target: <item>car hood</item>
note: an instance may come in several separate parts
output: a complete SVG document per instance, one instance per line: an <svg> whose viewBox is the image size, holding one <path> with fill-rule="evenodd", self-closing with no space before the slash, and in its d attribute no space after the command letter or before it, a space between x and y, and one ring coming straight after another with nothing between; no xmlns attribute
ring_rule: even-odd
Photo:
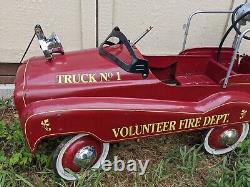
<svg viewBox="0 0 250 187"><path fill-rule="evenodd" d="M147 84L147 80L154 79L153 75L149 75L148 79L142 79L141 74L128 73L113 62L100 55L97 49L82 50L84 51L69 52L64 55L55 55L52 61L48 61L43 57L34 57L26 61L18 70L16 78L16 85L15 96L16 100L23 100L25 105L35 101L57 98L70 97L112 97L116 96L123 97L129 96L129 92L120 94L119 89L143 84ZM116 55L123 59L125 63L130 63L130 57L128 51L121 45L114 46L109 49ZM140 52L135 48L135 52L138 58L143 58Z"/></svg>

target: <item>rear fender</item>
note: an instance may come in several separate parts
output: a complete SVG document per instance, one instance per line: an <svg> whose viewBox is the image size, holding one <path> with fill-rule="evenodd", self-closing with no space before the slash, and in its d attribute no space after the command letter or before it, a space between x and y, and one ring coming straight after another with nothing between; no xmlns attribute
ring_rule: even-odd
<svg viewBox="0 0 250 187"><path fill-rule="evenodd" d="M144 137L197 130L232 124L239 124L250 121L250 111L249 95L239 92L227 92L215 94L199 102L188 102L166 101L144 99L128 98L73 98L65 98L40 101L29 104L21 115L21 122L25 137L32 152L34 152L39 141L45 138L72 134L85 133L92 135L101 142L113 142Z"/></svg>

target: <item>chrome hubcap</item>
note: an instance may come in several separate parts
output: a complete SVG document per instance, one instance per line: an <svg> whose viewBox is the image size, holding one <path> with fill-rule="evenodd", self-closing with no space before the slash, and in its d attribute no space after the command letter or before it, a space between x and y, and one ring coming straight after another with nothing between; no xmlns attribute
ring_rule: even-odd
<svg viewBox="0 0 250 187"><path fill-rule="evenodd" d="M96 151L94 147L92 146L87 146L85 147L84 147L78 151L74 157L74 160L73 160L76 165L81 168L87 168L91 167L91 166L96 159Z"/></svg>
<svg viewBox="0 0 250 187"><path fill-rule="evenodd" d="M238 138L238 134L237 130L234 129L230 129L225 131L220 135L219 142L222 146L231 146L236 143L239 137Z"/></svg>

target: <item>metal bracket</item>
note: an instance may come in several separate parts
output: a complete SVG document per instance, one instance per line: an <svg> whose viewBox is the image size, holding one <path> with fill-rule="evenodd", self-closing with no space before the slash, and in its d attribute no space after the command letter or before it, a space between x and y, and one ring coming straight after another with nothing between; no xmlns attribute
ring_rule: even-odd
<svg viewBox="0 0 250 187"><path fill-rule="evenodd" d="M111 61L119 66L124 70L131 73L141 73L143 78L147 78L149 73L148 62L147 60L142 59L138 58L131 44L125 35L120 31L119 27L115 27L105 40L99 47L98 50L99 50L99 54L107 58ZM128 64L122 60L122 59L106 50L104 46L107 45L109 46L116 45L118 44L123 44L124 48L125 46L127 50L128 51L130 56L131 62L132 63ZM108 40L111 38L115 38L119 39L119 42L116 44Z"/></svg>
<svg viewBox="0 0 250 187"><path fill-rule="evenodd" d="M64 50L59 38L55 33L51 33L53 34L48 38L46 38L40 25L36 25L35 28L35 33L37 37L41 48L47 60L51 60L53 57L53 53L59 53L63 55L64 54Z"/></svg>

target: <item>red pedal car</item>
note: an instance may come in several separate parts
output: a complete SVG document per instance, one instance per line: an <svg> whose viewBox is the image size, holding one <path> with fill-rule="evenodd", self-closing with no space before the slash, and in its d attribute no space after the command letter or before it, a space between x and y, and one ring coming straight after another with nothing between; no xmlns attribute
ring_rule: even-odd
<svg viewBox="0 0 250 187"><path fill-rule="evenodd" d="M25 138L31 151L35 152L40 141L47 138L64 136L65 140L60 144L54 154L54 169L61 177L67 180L76 180L75 176L65 170L67 168L74 172L78 173L80 169L89 167L98 168L105 160L108 154L111 143L137 139L146 137L203 130L208 129L204 142L204 146L207 152L217 155L228 153L237 147L247 136L249 130L250 112L250 56L237 54L242 38L246 38L247 30L242 34L238 26L248 20L248 14L242 10L242 6L248 7L248 3L237 8L233 13L233 22L221 43L220 47L208 48L198 48L183 50L180 54L173 56L149 56L141 54L137 48L127 40L126 36L116 27L99 48L64 53L61 43L55 34L49 38L45 37L39 24L35 28L35 34L38 38L45 57L34 57L27 60L19 67L16 77L16 86L14 94L14 98ZM222 45L227 35L234 28L237 32L237 39L234 48L224 48ZM112 43L110 38L119 38L119 43ZM54 56L53 53L61 53Z"/></svg>

